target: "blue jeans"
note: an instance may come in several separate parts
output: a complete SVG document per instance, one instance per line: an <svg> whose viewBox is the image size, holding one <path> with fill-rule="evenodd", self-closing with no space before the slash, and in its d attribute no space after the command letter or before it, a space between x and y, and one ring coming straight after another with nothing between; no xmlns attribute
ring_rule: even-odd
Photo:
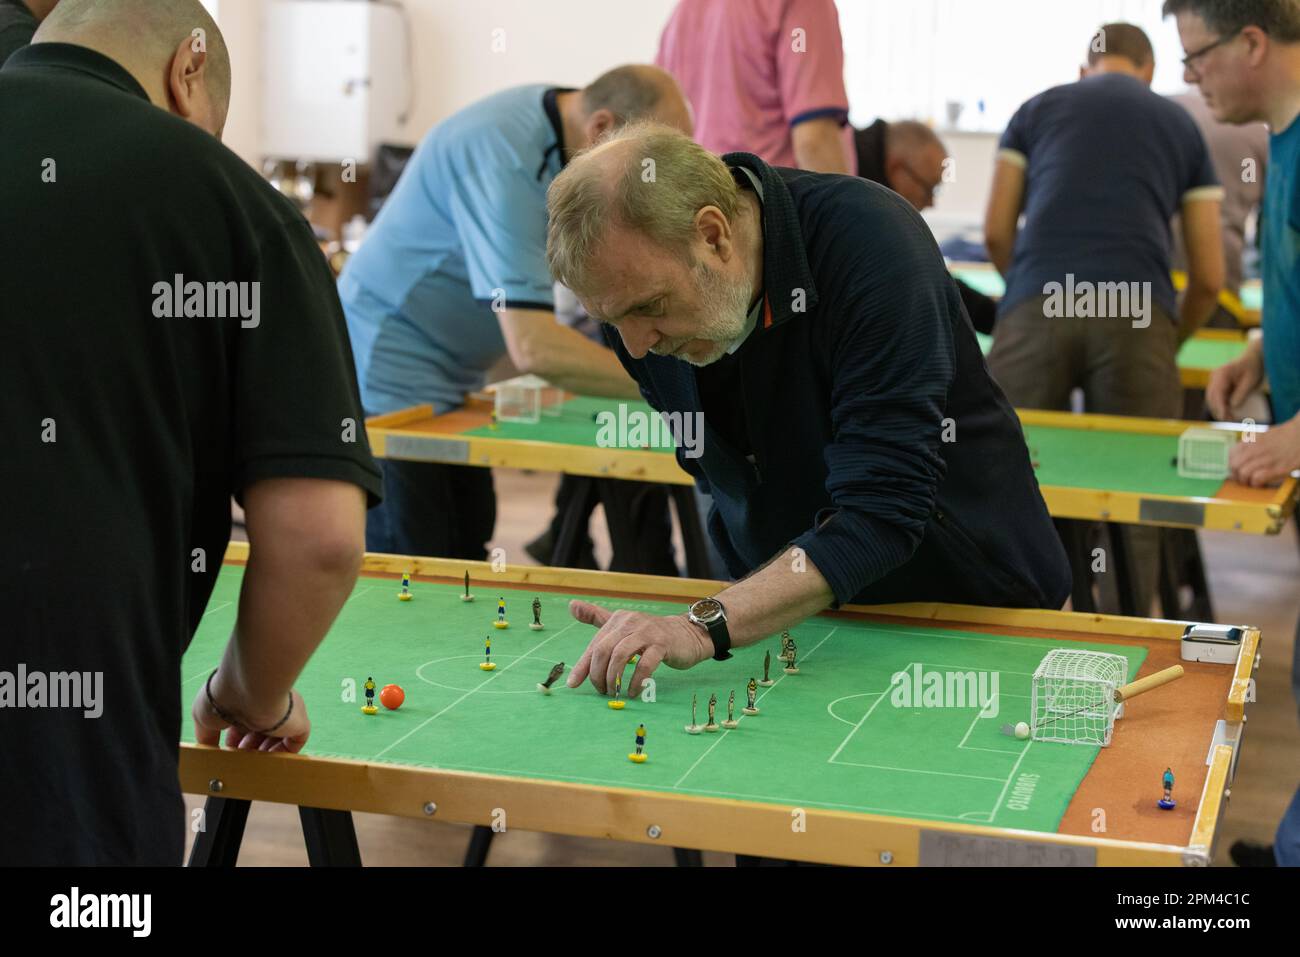
<svg viewBox="0 0 1300 957"><path fill-rule="evenodd" d="M1274 853L1279 866L1300 867L1300 789L1298 789L1280 823L1275 837ZM1292 676L1292 688L1297 704L1300 705L1300 624L1298 622Z"/></svg>

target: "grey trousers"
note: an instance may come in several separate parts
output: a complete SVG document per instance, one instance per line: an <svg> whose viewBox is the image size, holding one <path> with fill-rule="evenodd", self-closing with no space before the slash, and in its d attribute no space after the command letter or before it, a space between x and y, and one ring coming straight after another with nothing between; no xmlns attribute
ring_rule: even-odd
<svg viewBox="0 0 1300 957"><path fill-rule="evenodd" d="M1065 318L1044 316L1044 296L1017 305L998 319L988 362L991 373L1015 408L1069 411L1071 391L1082 388L1087 413L1167 418L1179 418L1183 410L1182 387L1176 361L1178 346L1176 321L1161 309L1153 307L1149 326L1135 329L1129 320L1120 318ZM1160 529L1134 526L1127 529L1129 562L1138 614L1147 615L1156 591L1159 569ZM1104 611L1116 612L1103 587Z"/></svg>

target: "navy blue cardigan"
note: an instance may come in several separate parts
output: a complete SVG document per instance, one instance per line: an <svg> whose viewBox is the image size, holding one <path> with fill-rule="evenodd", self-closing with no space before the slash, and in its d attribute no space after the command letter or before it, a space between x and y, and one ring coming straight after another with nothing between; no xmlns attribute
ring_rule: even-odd
<svg viewBox="0 0 1300 957"><path fill-rule="evenodd" d="M925 221L894 192L863 179L773 168L749 153L724 156L728 165L749 167L763 182L764 278L770 315L738 349L742 390L733 400L745 405L753 463L705 423L701 457L677 459L714 501L708 529L734 576L742 577L794 544L800 547L833 588L836 603L932 600L1014 607L1060 607L1070 591L1069 565L1038 488L1018 418L989 373L954 284ZM615 350L651 405L659 411L693 414L702 410L694 367L674 358L651 355L634 361L613 334Z"/></svg>

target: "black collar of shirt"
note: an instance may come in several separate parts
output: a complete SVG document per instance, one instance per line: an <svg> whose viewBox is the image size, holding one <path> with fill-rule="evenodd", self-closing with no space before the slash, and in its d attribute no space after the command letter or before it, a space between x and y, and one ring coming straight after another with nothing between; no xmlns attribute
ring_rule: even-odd
<svg viewBox="0 0 1300 957"><path fill-rule="evenodd" d="M117 87L123 91L148 101L149 97L142 86L127 70L105 55L86 47L66 43L46 42L33 44L16 52L5 64L6 69L52 69L83 74Z"/></svg>
<svg viewBox="0 0 1300 957"><path fill-rule="evenodd" d="M745 168L757 174L762 184L762 207L764 250L764 267L763 286L766 292L771 326L776 326L798 315L809 313L816 307L818 296L809 264L797 212L790 192L778 171L753 154L742 152L725 154L722 159L728 166ZM755 335L768 325L766 320L755 331ZM803 307L796 313L796 301Z"/></svg>
<svg viewBox="0 0 1300 957"><path fill-rule="evenodd" d="M537 176L539 182L543 177L552 153L558 153L562 170L567 164L563 127L563 121L558 108L558 95L576 91L572 88L555 87L546 90L543 95L542 106L555 134L556 141L544 152Z"/></svg>

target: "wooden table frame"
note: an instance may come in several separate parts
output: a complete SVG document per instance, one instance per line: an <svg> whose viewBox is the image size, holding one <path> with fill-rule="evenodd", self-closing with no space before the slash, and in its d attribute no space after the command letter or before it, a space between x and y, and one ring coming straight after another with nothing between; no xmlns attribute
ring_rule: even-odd
<svg viewBox="0 0 1300 957"><path fill-rule="evenodd" d="M314 863L351 863L348 839L355 848L349 812L360 811L421 819L490 824L490 807L511 805L513 828L649 844L849 865L909 865L979 861L999 864L1208 865L1240 747L1250 683L1260 641L1258 629L1247 628L1222 714L1224 734L1214 750L1187 846L1127 841L1095 836L1021 831L987 826L808 808L806 833L792 834L790 808L742 801L299 755L265 754L182 744L179 773L183 791L212 797L201 862L234 864L248 800L261 800L300 806ZM713 592L718 583L633 575L520 566L496 573L488 564L368 554L364 572L460 580L467 567L473 578L595 592L636 592L671 600L685 600ZM1098 633L1151 640L1180 640L1185 623L1056 612L922 603L843 610L918 619L1077 632L1080 640L1094 639ZM232 852L230 827L224 835L212 834L213 818L224 814L236 827ZM226 560L245 562L249 546L232 543Z"/></svg>

